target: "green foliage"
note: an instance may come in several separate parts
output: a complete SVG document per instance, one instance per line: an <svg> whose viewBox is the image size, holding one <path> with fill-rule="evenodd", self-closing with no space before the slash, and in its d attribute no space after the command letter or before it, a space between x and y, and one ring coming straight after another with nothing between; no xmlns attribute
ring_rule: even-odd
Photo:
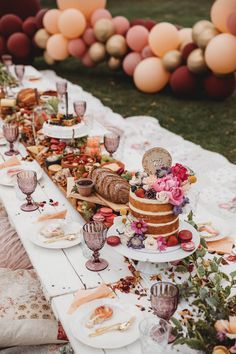
<svg viewBox="0 0 236 354"><path fill-rule="evenodd" d="M0 86L13 86L17 84L17 80L10 74L7 71L5 67L1 62L0 65Z"/></svg>
<svg viewBox="0 0 236 354"><path fill-rule="evenodd" d="M45 102L44 107L44 109L48 112L46 113L53 115L51 114L57 115L58 112L59 100L57 97L53 97L51 98Z"/></svg>

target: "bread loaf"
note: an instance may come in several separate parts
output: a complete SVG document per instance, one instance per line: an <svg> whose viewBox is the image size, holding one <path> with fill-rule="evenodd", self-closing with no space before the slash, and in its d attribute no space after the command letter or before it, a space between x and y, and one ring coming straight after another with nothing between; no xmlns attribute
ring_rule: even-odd
<svg viewBox="0 0 236 354"><path fill-rule="evenodd" d="M129 197L129 193L130 187L128 182L123 178L118 175L114 172L109 169L105 168L95 168L90 173L90 177L93 181L95 185L96 192L106 199L114 203L120 204L124 204L128 203Z"/></svg>
<svg viewBox="0 0 236 354"><path fill-rule="evenodd" d="M17 98L17 102L19 106L19 107L24 108L31 108L37 105L37 94L35 90L31 88L26 88L28 89L24 89L19 92Z"/></svg>

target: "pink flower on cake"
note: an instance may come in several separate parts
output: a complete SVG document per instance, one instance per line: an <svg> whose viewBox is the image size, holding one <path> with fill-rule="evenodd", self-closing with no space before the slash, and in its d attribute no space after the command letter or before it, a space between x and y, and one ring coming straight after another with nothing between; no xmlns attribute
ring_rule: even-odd
<svg viewBox="0 0 236 354"><path fill-rule="evenodd" d="M167 247L166 238L159 236L161 237L159 237L156 239L157 243L157 249L161 251L164 251Z"/></svg>
<svg viewBox="0 0 236 354"><path fill-rule="evenodd" d="M170 191L169 198L169 202L174 205L176 205L178 206L182 204L184 196L183 189L179 187L175 188L172 188Z"/></svg>
<svg viewBox="0 0 236 354"><path fill-rule="evenodd" d="M162 191L160 193L159 191L156 195L156 199L159 203L164 204L169 202L169 196L170 192Z"/></svg>
<svg viewBox="0 0 236 354"><path fill-rule="evenodd" d="M138 221L133 221L131 225L132 230L134 230L136 234L140 234L138 235L144 234L147 230L147 224L142 220L136 220Z"/></svg>
<svg viewBox="0 0 236 354"><path fill-rule="evenodd" d="M156 182L157 183L154 183L152 187L158 192L165 191L169 191L173 188L176 188L180 186L180 183L177 177L173 177L172 175L167 175L167 176L163 178L159 178Z"/></svg>
<svg viewBox="0 0 236 354"><path fill-rule="evenodd" d="M144 185L148 185L150 189L156 182L157 181L157 177L155 175L151 175L143 179L143 183Z"/></svg>
<svg viewBox="0 0 236 354"><path fill-rule="evenodd" d="M171 174L172 172L173 176L175 176L182 182L186 181L188 178L189 174L187 169L182 165L178 163L175 164L175 165L171 167Z"/></svg>

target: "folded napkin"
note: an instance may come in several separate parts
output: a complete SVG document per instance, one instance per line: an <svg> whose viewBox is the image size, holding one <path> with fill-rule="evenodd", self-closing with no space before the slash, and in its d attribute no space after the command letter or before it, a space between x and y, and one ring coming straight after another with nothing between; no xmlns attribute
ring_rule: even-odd
<svg viewBox="0 0 236 354"><path fill-rule="evenodd" d="M82 289L77 292L71 305L68 311L68 314L73 314L79 306L86 303L97 299L109 297L110 298L116 297L115 296L113 292L106 284L103 284L98 287L94 289L90 289L86 290Z"/></svg>
<svg viewBox="0 0 236 354"><path fill-rule="evenodd" d="M21 165L21 163L16 156L14 156L12 157L3 163L0 164L0 170L6 168L15 166L20 165Z"/></svg>
<svg viewBox="0 0 236 354"><path fill-rule="evenodd" d="M225 238L218 241L207 242L207 247L209 252L215 252L219 254L230 254L232 250L234 244L234 240L232 238L228 237Z"/></svg>
<svg viewBox="0 0 236 354"><path fill-rule="evenodd" d="M67 210L63 210L63 211L48 214L44 214L40 216L37 220L39 222L50 220L57 219L65 219L67 212Z"/></svg>

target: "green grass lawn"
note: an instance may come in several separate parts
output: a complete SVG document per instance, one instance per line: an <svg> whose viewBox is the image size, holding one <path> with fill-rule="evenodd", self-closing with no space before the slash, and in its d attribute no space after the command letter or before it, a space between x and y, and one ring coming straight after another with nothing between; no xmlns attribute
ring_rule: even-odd
<svg viewBox="0 0 236 354"><path fill-rule="evenodd" d="M71 58L52 67L58 74L77 84L81 85L85 90L89 91L103 101L103 103L124 116L124 117L136 115L149 115L157 118L162 126L179 135L198 144L207 149L221 153L236 164L236 94L223 102L216 102L202 99L190 100L177 99L167 90L157 94L145 94L137 91L131 79L126 76L121 72L112 72L103 64L92 69L84 68L78 60ZM113 15L122 15L126 16L130 19L139 18L151 18L158 21L167 21L184 26L191 26L197 21L201 19L208 19L212 0L108 0L108 7ZM56 7L56 1L50 0L43 0L41 5L51 7ZM38 69L46 67L41 60L37 60Z"/></svg>

